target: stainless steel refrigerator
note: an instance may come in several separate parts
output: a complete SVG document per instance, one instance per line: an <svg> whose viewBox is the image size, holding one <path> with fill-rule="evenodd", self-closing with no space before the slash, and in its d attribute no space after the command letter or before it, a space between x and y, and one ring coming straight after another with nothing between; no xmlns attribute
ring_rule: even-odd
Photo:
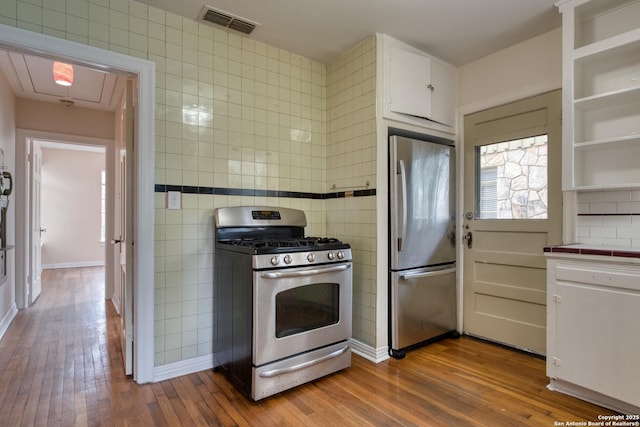
<svg viewBox="0 0 640 427"><path fill-rule="evenodd" d="M390 263L389 284L390 318L390 355L397 358L403 358L407 349L449 334L457 337L456 326L457 320L455 226L455 149L452 141L437 137L422 136L418 139L397 135L390 135L389 166Z"/></svg>

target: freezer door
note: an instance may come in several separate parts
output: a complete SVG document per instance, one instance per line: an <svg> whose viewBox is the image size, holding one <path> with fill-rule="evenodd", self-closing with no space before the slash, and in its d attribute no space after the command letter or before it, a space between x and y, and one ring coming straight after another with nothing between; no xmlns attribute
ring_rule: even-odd
<svg viewBox="0 0 640 427"><path fill-rule="evenodd" d="M391 271L455 262L455 148L450 146L397 136L391 136L390 141L390 250Z"/></svg>
<svg viewBox="0 0 640 427"><path fill-rule="evenodd" d="M391 273L391 350L399 350L447 333L456 330L457 321L456 308L456 269L454 264L438 270L422 269Z"/></svg>

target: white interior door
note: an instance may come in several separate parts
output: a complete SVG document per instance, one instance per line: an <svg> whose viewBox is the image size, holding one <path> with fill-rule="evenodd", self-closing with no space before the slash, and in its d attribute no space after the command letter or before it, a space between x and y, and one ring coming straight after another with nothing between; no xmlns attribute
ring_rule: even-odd
<svg viewBox="0 0 640 427"><path fill-rule="evenodd" d="M126 99L123 117L124 141L124 146L121 150L121 205L121 230L122 234L120 238L121 255L120 259L121 271L121 318L123 331L121 344L126 375L133 375L133 288L134 266L133 254L134 218L133 212L134 190L134 134L135 130L134 123L135 114L134 103L134 84L133 80L128 80L126 87Z"/></svg>
<svg viewBox="0 0 640 427"><path fill-rule="evenodd" d="M124 144L122 135L119 135L114 156L115 158L114 165L115 165L113 177L114 199L114 205L111 214L113 218L113 240L111 240L113 254L112 263L108 267L112 270L113 286L112 303L118 315L122 316L122 305L123 301L122 297L124 288L123 281L123 266L127 266L124 256L125 247L122 243L124 232L125 213L124 208L124 182L123 184L125 165L125 161L124 150L120 150L120 146Z"/></svg>
<svg viewBox="0 0 640 427"><path fill-rule="evenodd" d="M41 282L42 268L41 257L42 233L46 231L41 224L41 179L42 149L40 145L37 141L32 141L31 145L30 166L30 199L31 209L30 222L31 238L30 247L31 245L29 292L29 305L33 304L39 296L41 292Z"/></svg>

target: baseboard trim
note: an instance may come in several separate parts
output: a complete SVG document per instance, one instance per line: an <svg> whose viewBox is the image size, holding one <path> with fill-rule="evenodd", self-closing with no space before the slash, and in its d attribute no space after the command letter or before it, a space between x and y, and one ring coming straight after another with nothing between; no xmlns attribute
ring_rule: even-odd
<svg viewBox="0 0 640 427"><path fill-rule="evenodd" d="M120 310L121 302L119 297L113 296L112 295L111 301L118 316L121 316Z"/></svg>
<svg viewBox="0 0 640 427"><path fill-rule="evenodd" d="M385 346L377 348L370 346L352 338L350 341L352 349L352 352L376 364L389 359L388 346Z"/></svg>
<svg viewBox="0 0 640 427"><path fill-rule="evenodd" d="M209 354L189 359L160 366L154 368L153 377L153 382L157 382L166 380L186 375L205 370L213 369L214 363L213 365L214 356L213 354Z"/></svg>
<svg viewBox="0 0 640 427"><path fill-rule="evenodd" d="M12 304L10 308L3 318L0 322L0 340L2 339L8 328L17 314L18 310L15 304Z"/></svg>
<svg viewBox="0 0 640 427"><path fill-rule="evenodd" d="M42 269L56 269L73 268L90 267L105 266L105 260L97 261L75 262L66 263L62 263L42 264Z"/></svg>
<svg viewBox="0 0 640 427"><path fill-rule="evenodd" d="M546 387L550 390L568 395L594 404L600 406L614 410L622 414L640 414L640 407L602 394L600 393L562 380L551 378L551 383Z"/></svg>
<svg viewBox="0 0 640 427"><path fill-rule="evenodd" d="M213 369L214 365L215 354L211 354L205 355L177 362L155 367L153 374L153 382L158 382L186 375L205 370ZM385 360L389 359L388 350L387 346L376 349L357 340L352 339L350 340L352 352L374 363L379 363Z"/></svg>

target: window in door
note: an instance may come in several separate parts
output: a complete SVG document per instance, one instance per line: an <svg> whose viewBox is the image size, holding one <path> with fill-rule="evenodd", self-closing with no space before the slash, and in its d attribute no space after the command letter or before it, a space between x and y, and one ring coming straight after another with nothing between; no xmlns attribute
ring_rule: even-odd
<svg viewBox="0 0 640 427"><path fill-rule="evenodd" d="M476 219L547 219L548 211L547 134L485 145L476 147L476 158L479 165L476 169L477 196Z"/></svg>

